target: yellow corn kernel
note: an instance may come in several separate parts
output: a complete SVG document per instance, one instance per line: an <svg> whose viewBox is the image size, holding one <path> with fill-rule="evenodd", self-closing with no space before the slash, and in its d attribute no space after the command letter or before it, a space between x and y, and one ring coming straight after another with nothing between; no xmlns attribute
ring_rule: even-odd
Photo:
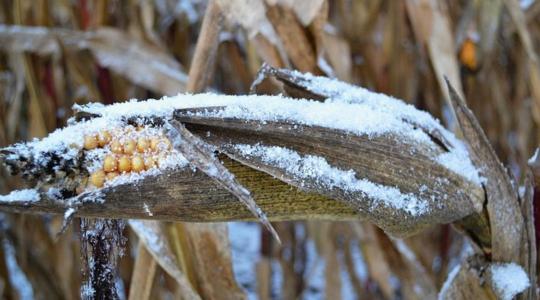
<svg viewBox="0 0 540 300"><path fill-rule="evenodd" d="M110 133L108 131L104 130L98 136L98 143L100 147L104 147L110 142L112 138Z"/></svg>
<svg viewBox="0 0 540 300"><path fill-rule="evenodd" d="M156 161L153 157L149 156L147 157L145 157L144 161L145 169L148 170L157 166Z"/></svg>
<svg viewBox="0 0 540 300"><path fill-rule="evenodd" d="M104 159L103 166L103 170L106 172L111 172L116 171L117 167L117 163L118 165L116 158L112 155L107 155Z"/></svg>
<svg viewBox="0 0 540 300"><path fill-rule="evenodd" d="M89 180L92 185L99 188L103 187L105 181L106 175L104 171L103 170L99 170L93 173L92 173Z"/></svg>
<svg viewBox="0 0 540 300"><path fill-rule="evenodd" d="M131 139L128 139L124 145L124 153L127 154L133 154L135 151L137 146L135 141Z"/></svg>
<svg viewBox="0 0 540 300"><path fill-rule="evenodd" d="M150 143L148 139L144 137L140 137L137 142L137 148L138 152L142 153L148 150L150 146Z"/></svg>
<svg viewBox="0 0 540 300"><path fill-rule="evenodd" d="M119 141L115 140L111 142L110 147L112 152L118 154L122 154L123 152L123 147Z"/></svg>
<svg viewBox="0 0 540 300"><path fill-rule="evenodd" d="M161 137L163 138L152 138L150 142L150 147L152 150L153 151L158 152L170 150L172 147L172 145L169 139L165 137Z"/></svg>
<svg viewBox="0 0 540 300"><path fill-rule="evenodd" d="M122 156L118 161L118 170L121 172L130 172L131 170L131 161L129 157L127 156Z"/></svg>
<svg viewBox="0 0 540 300"><path fill-rule="evenodd" d="M106 176L107 180L112 180L118 176L119 176L119 173L117 172L109 172L111 173L107 173Z"/></svg>
<svg viewBox="0 0 540 300"><path fill-rule="evenodd" d="M156 137L152 137L150 141L150 147L152 151L158 151L158 147L160 140L160 139Z"/></svg>
<svg viewBox="0 0 540 300"><path fill-rule="evenodd" d="M131 162L132 170L132 171L137 172L139 172L144 171L145 167L144 161L142 157L138 155L134 155Z"/></svg>
<svg viewBox="0 0 540 300"><path fill-rule="evenodd" d="M97 139L95 135L89 135L84 137L84 148L87 150L91 150L97 148L98 144L98 143Z"/></svg>

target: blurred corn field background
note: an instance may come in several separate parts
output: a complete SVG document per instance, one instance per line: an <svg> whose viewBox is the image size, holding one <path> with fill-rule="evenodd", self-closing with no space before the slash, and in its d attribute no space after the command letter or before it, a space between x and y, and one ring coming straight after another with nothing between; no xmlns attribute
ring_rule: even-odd
<svg viewBox="0 0 540 300"><path fill-rule="evenodd" d="M45 135L56 128L64 126L74 104L93 102L111 103L131 99L146 99L186 92L210 91L227 94L247 94L262 63L333 77L402 99L438 117L451 129L456 126L448 104L444 76L448 77L474 112L499 156L519 180L523 180L527 161L539 141L540 109L540 2L511 0L436 1L432 0L305 0L301 1L271 0L228 1L171 0L1 0L0 8L0 147ZM448 225L438 226L406 240L393 239L371 224L359 222L306 221L274 223L283 241L280 245L256 223L196 224L133 221L124 233L128 239L119 265L118 292L121 298L138 299L202 298L207 299L434 299L450 269L472 250L468 242ZM56 236L62 225L62 217L1 214L0 293L4 299L76 299L80 297L81 276L80 223L74 221L64 234ZM0 195L21 186L19 181L0 172ZM159 242L159 249L147 248L149 236ZM276 93L269 84L267 93Z"/></svg>

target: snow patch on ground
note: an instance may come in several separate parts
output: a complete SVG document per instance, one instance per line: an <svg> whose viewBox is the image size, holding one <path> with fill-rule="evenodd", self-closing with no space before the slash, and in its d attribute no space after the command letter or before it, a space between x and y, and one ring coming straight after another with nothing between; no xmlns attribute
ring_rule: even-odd
<svg viewBox="0 0 540 300"><path fill-rule="evenodd" d="M502 300L509 300L513 299L516 295L522 292L530 286L530 282L528 277L522 267L514 263L507 263L503 264L494 264L490 267L491 275L492 282L496 291Z"/></svg>

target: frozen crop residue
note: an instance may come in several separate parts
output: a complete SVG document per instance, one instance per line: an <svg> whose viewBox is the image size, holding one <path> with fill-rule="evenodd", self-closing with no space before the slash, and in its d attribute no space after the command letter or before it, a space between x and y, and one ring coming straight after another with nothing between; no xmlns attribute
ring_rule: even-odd
<svg viewBox="0 0 540 300"><path fill-rule="evenodd" d="M133 101L106 106L99 104L93 104L81 107L86 111L112 118L139 116L171 116L175 109L209 108L190 113L197 116L244 119L263 122L282 121L309 126L318 126L340 130L353 134L372 137L387 135L408 139L412 142L420 142L436 147L427 133L438 131L450 145L449 152L433 159L445 167L473 182L479 184L483 181L471 162L465 145L429 114L418 110L411 105L385 95L376 93L335 80L304 74L306 85L329 97L325 102L321 102L302 99L293 99L281 96L231 96L210 94L184 95L140 102ZM219 106L221 109L211 109Z"/></svg>
<svg viewBox="0 0 540 300"><path fill-rule="evenodd" d="M281 168L285 170L296 178L304 180L312 180L328 189L339 188L349 192L361 192L374 201L374 206L383 205L402 210L414 216L421 215L427 212L427 204L423 201L412 194L403 194L399 189L374 183L365 179L358 179L354 170L343 170L333 167L323 158L318 156L308 155L303 156L292 150L282 147L257 145L253 146L244 144L239 144L234 147L247 157L257 157L266 163Z"/></svg>
<svg viewBox="0 0 540 300"><path fill-rule="evenodd" d="M328 98L326 102L336 102L352 104L360 104L367 107L372 110L377 111L384 112L391 115L395 118L405 120L415 124L421 124L423 128L443 129L439 122L426 112L418 110L415 107L400 100L384 94L373 92L361 87L356 86L337 80L325 77L315 76L309 73L304 74L296 71L290 71L294 76L303 79L300 84L314 92L320 95Z"/></svg>
<svg viewBox="0 0 540 300"><path fill-rule="evenodd" d="M449 152L433 159L447 168L478 184L483 181L470 160L465 145L451 133L442 127L440 123L429 114L418 110L411 105L383 94L376 93L335 80L306 74L295 73L305 78L305 85L318 92L329 97L325 102L320 102L302 99L293 99L281 96L232 96L209 94L191 95L187 94L140 102L133 101L106 106L99 104L91 104L81 108L87 111L115 118L122 116L170 116L175 109L200 108L208 108L208 110L199 111L192 114L211 117L232 118L260 121L283 121L310 126L318 126L340 130L353 134L370 136L391 135L408 138L412 141L427 143L435 146L426 132L439 131L450 144L451 148ZM221 106L221 109L210 109Z"/></svg>
<svg viewBox="0 0 540 300"><path fill-rule="evenodd" d="M75 106L75 110L98 116L89 120L71 123L68 127L57 130L44 139L16 145L7 149L25 159L42 166L43 170L29 170L29 177L40 176L46 172L52 176L66 174L70 176L70 170L77 169L73 176L79 176L80 169L84 169L83 176L88 176L88 184L97 188L139 180L145 176L157 174L166 168L182 168L188 165L186 159L175 150L170 148L170 141L165 141L165 149L149 150L148 145L153 137L164 138L163 124L172 119L176 110L182 109L187 116L210 118L231 118L263 124L267 122L283 122L294 125L325 127L349 134L370 138L383 137L393 138L407 144L426 146L433 150L431 159L453 172L476 184L481 184L483 180L472 163L465 145L441 126L439 122L429 115L399 100L331 79L306 74L294 73L303 79L302 84L328 98L323 102L277 96L233 96L210 94L183 94L158 100L134 101L109 105L95 104ZM364 192L373 194L389 203L393 203L389 198L410 199L403 202L396 200L394 204L410 211L423 209L420 202L392 187L382 187L365 180L358 180L357 186L362 183ZM343 183L355 178L351 171L341 171L344 175L336 182L333 177L328 177L326 183L340 188L351 187ZM442 136L448 151L442 149L433 141L431 136ZM307 163L324 165L322 161L309 156L301 159ZM101 139L104 132L111 136L102 143ZM309 169L306 177L318 169ZM53 170L46 169L51 165L55 165ZM14 162L18 158L7 156Z"/></svg>
<svg viewBox="0 0 540 300"><path fill-rule="evenodd" d="M450 151L432 159L450 170L477 184L481 184L483 180L471 162L465 145L428 113L418 110L413 106L383 94L376 93L335 80L298 73L305 78L304 84L322 95L327 96L327 100L322 102L300 99L293 99L281 96L232 96L209 94L191 95L187 94L140 102L133 101L106 106L99 104L93 104L82 107L83 110L112 118L138 116L171 116L175 109L208 108L189 113L198 116L222 118L232 118L265 122L280 121L309 126L319 126L343 131L348 133L373 137L384 135L392 136L437 147L432 141L428 134L437 130L449 144Z"/></svg>

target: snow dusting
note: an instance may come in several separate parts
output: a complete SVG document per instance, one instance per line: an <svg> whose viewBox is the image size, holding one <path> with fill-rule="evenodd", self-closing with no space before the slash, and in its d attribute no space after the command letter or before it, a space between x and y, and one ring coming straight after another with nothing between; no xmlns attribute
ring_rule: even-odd
<svg viewBox="0 0 540 300"><path fill-rule="evenodd" d="M450 152L437 157L436 161L442 165L473 182L480 184L484 182L485 178L481 177L469 158L468 152L465 145L460 141L449 131L444 128L437 119L433 118L429 113L417 109L412 105L408 104L403 101L387 95L373 92L361 87L356 86L337 80L325 77L315 76L309 73L301 73L297 71L290 71L294 76L302 79L301 85L322 96L329 97L324 103L341 103L361 105L367 110L373 111L383 117L382 122L386 121L389 119L400 121L402 127L412 126L416 130L420 127L430 133L437 131L450 143L451 147Z"/></svg>
<svg viewBox="0 0 540 300"><path fill-rule="evenodd" d="M513 299L516 295L522 292L530 286L530 282L528 277L524 270L518 265L514 263L507 263L503 264L495 264L490 267L492 281L494 288L502 300L509 300Z"/></svg>
<svg viewBox="0 0 540 300"><path fill-rule="evenodd" d="M293 72L310 89L329 98L323 102L277 96L233 96L210 94L182 94L157 100L135 101L106 105L96 103L73 107L77 110L101 116L86 121L72 122L70 126L57 130L44 139L13 146L19 153L26 151L39 165L47 165L50 161L48 154L53 153L67 160L76 160L84 143L84 137L116 128L125 128L127 118L152 118L171 119L176 109L203 108L185 113L197 116L249 120L263 123L276 121L307 126L318 126L339 130L345 133L370 137L389 136L406 143L427 145L435 150L440 148L429 135L435 131L445 139L449 151L432 157L434 161L474 183L480 184L484 180L472 164L465 145L430 115L394 98L328 78ZM329 188L339 188L349 191L361 191L378 203L404 210L414 215L423 214L426 208L422 201L410 194L404 194L394 187L382 186L356 176L352 170L339 170L329 165L324 158L312 156L302 157L287 149L276 147L256 147L252 149L247 147L241 149L246 153L251 151L263 157L266 162L285 168L299 178L310 179L318 178L318 182ZM165 168L182 168L188 165L186 159L174 149L166 162L157 168L135 174L126 174L107 181L105 186L134 182L149 175L159 175ZM86 152L86 159L96 163L85 165L89 174L99 168L108 149L95 149ZM164 128L151 126L142 130L150 135L162 132Z"/></svg>
<svg viewBox="0 0 540 300"><path fill-rule="evenodd" d="M374 201L374 205L385 205L397 209L403 210L414 216L421 215L427 212L427 204L412 194L402 194L398 188L385 186L371 182L365 179L358 179L354 170L343 170L333 167L323 158L318 156L308 155L303 156L296 152L286 148L274 146L264 146L259 144L254 146L243 144L239 144L234 147L247 157L258 157L264 162L278 167L285 170L296 178L305 180L310 179L314 180L328 189L337 188L350 192L361 192Z"/></svg>
<svg viewBox="0 0 540 300"><path fill-rule="evenodd" d="M24 189L22 190L17 190L13 191L9 194L4 196L0 195L0 201L3 202L36 202L40 200L40 196L38 192L34 189Z"/></svg>
<svg viewBox="0 0 540 300"><path fill-rule="evenodd" d="M450 146L450 151L432 159L445 167L475 183L480 184L485 180L480 176L470 160L466 146L427 112L419 111L413 106L386 95L376 93L335 80L324 77L318 77L308 74L295 73L296 76L304 76L305 85L316 92L329 97L323 102L300 99L293 99L282 96L233 96L210 94L199 94L195 95L183 94L172 97L165 97L160 100L132 101L105 106L101 104L91 104L81 107L84 111L100 114L109 119L117 119L122 117L149 116L170 116L175 109L200 108L208 109L190 113L197 116L244 119L264 122L279 121L308 126L319 126L343 131L347 133L372 137L387 135L402 139L407 139L413 143L422 143L438 148L427 133L439 132ZM222 109L211 109L219 106Z"/></svg>

